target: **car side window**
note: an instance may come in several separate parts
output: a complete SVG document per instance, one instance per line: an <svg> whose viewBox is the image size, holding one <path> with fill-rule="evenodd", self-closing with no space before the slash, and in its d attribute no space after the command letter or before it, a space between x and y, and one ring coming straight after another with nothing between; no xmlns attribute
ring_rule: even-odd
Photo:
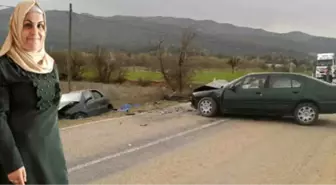
<svg viewBox="0 0 336 185"><path fill-rule="evenodd" d="M85 101L89 102L93 100L93 97L90 91L85 91L83 94L83 95L85 99Z"/></svg>
<svg viewBox="0 0 336 185"><path fill-rule="evenodd" d="M300 82L296 80L292 80L292 88L300 88L301 87L301 83Z"/></svg>
<svg viewBox="0 0 336 185"><path fill-rule="evenodd" d="M244 89L257 89L264 88L267 76L261 75L257 76L248 76L248 77L244 79L243 83L241 84L241 88Z"/></svg>
<svg viewBox="0 0 336 185"><path fill-rule="evenodd" d="M270 88L291 88L292 84L291 86L291 78L287 77L279 76L272 76L270 79Z"/></svg>
<svg viewBox="0 0 336 185"><path fill-rule="evenodd" d="M93 94L94 99L99 99L103 97L104 96L100 93L96 91L92 91L92 96Z"/></svg>
<svg viewBox="0 0 336 185"><path fill-rule="evenodd" d="M91 97L92 97L91 93L89 91L85 91L83 94L83 95L85 99L86 100L87 100Z"/></svg>
<svg viewBox="0 0 336 185"><path fill-rule="evenodd" d="M300 82L289 77L283 76L271 76L269 84L270 88L296 88L301 87L301 83Z"/></svg>

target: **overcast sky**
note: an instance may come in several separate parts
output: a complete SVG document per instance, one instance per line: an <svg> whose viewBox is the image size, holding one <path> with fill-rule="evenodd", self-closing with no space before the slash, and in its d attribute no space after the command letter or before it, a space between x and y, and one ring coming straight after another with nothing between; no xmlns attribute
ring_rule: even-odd
<svg viewBox="0 0 336 185"><path fill-rule="evenodd" d="M181 17L197 19L210 19L219 22L264 29L277 32L300 31L316 35L336 37L336 0L40 0L42 6L47 10L53 9L64 10L68 9L70 1L73 3L73 11L79 13L89 13L95 15L105 16L122 15L149 16L166 16ZM14 5L20 0L0 0L0 4L9 5Z"/></svg>

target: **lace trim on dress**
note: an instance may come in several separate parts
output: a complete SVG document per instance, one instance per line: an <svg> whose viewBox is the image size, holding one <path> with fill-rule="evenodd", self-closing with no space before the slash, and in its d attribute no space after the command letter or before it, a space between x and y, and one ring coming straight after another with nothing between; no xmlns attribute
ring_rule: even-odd
<svg viewBox="0 0 336 185"><path fill-rule="evenodd" d="M36 108L40 110L44 110L54 105L58 105L59 101L61 97L61 92L60 85L58 81L58 78L57 71L54 66L54 70L52 72L45 74L40 74L29 72L24 70L18 66L17 65L19 73L27 77L32 80L33 84L36 89L36 94L38 98L38 102L37 103Z"/></svg>

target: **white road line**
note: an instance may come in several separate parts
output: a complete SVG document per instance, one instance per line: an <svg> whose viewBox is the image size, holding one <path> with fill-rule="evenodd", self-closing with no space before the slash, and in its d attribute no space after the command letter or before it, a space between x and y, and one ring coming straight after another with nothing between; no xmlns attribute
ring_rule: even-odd
<svg viewBox="0 0 336 185"><path fill-rule="evenodd" d="M123 151L97 159L83 164L78 165L74 167L68 169L68 171L69 173L88 167L104 161L118 157L134 152L153 146L170 140L175 138L183 136L188 134L214 126L227 121L230 119L223 119L225 120L221 120L217 121L191 129L169 136L156 140L140 146L131 148Z"/></svg>

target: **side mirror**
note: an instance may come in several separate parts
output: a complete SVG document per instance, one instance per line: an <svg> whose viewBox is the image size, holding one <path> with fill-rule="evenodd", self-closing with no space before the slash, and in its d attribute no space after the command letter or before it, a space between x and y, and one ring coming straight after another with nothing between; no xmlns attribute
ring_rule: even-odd
<svg viewBox="0 0 336 185"><path fill-rule="evenodd" d="M234 85L231 85L229 88L231 91L236 92L236 88L238 88Z"/></svg>

